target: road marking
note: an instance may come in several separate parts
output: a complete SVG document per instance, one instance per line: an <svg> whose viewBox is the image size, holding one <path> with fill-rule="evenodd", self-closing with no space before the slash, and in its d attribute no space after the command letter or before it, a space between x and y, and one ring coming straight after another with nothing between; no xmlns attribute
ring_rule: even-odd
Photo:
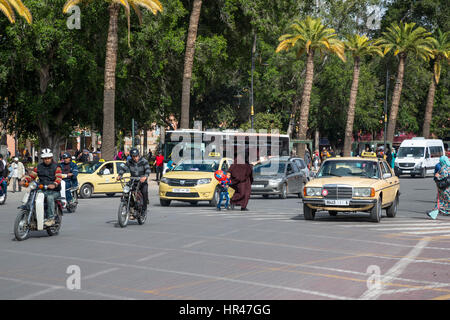
<svg viewBox="0 0 450 320"><path fill-rule="evenodd" d="M41 295L44 294L54 291L62 289L65 289L62 287L51 287L46 289L45 289L32 294L27 295L23 297L16 299L19 300L29 300L36 297Z"/></svg>
<svg viewBox="0 0 450 320"><path fill-rule="evenodd" d="M143 258L136 261L141 262L146 261L151 259L154 258L165 255L168 253L166 252L161 252L154 254Z"/></svg>
<svg viewBox="0 0 450 320"><path fill-rule="evenodd" d="M408 232L404 232L402 233L409 234L419 235L424 234L436 234L445 233L450 234L450 229L446 228L448 229L443 230L433 231L424 231Z"/></svg>
<svg viewBox="0 0 450 320"><path fill-rule="evenodd" d="M30 280L25 280L14 278L4 277L0 277L0 280L3 280L10 281L27 285L31 285L48 287L47 290L50 289L59 289L66 290L71 292L75 291L69 290L68 290L64 287L60 286L56 286L43 283L28 281ZM80 289L81 290L77 290L74 292L79 292L85 294L93 295L98 296L120 300L134 300L136 299L127 297L101 293L100 292L96 292ZM42 291L36 292L36 294L42 295L44 290L40 290ZM28 295L18 299L28 298L27 299L32 295ZM49 292L51 291L46 291Z"/></svg>
<svg viewBox="0 0 450 320"><path fill-rule="evenodd" d="M382 280L379 287L375 287L367 290L360 298L362 300L375 300L386 292L384 283L390 283L394 279L401 275L402 273L410 263L415 261L415 259L427 245L429 241L427 240L420 240L416 245L408 254L394 265L386 274L382 276Z"/></svg>
<svg viewBox="0 0 450 320"><path fill-rule="evenodd" d="M431 225L450 226L450 223L444 223L432 221L424 222L428 220L426 220L422 223L415 223L411 224L407 223L395 224L386 223L372 224L357 225L353 224L345 225L336 225L337 227L352 228L356 227L359 228L376 228L381 226L379 225L386 226L400 227L405 226L418 226Z"/></svg>
<svg viewBox="0 0 450 320"><path fill-rule="evenodd" d="M240 231L239 229L235 229L237 230L228 231L224 233L220 234L218 234L219 237L226 236L231 234L236 233Z"/></svg>
<svg viewBox="0 0 450 320"><path fill-rule="evenodd" d="M92 263L114 265L121 267L125 267L167 273L208 279L222 281L267 288L284 290L286 291L302 293L324 297L332 299L349 300L354 300L354 298L315 291L291 287L251 281L236 279L225 277L202 274L183 271L172 270L168 269L151 267L109 262L98 260L73 257L66 256L50 255L27 252L22 252L22 254L27 254L37 256L48 257L62 259L82 261ZM15 252L12 250L4 250L2 251ZM85 291L84 291L84 293L90 293Z"/></svg>
<svg viewBox="0 0 450 320"><path fill-rule="evenodd" d="M92 274L81 278L84 280L91 279L101 275L109 273L120 269L118 268L113 268L109 269Z"/></svg>
<svg viewBox="0 0 450 320"><path fill-rule="evenodd" d="M198 241L184 245L183 244L182 248L189 248L199 244L201 244L205 242L205 240L202 240Z"/></svg>
<svg viewBox="0 0 450 320"><path fill-rule="evenodd" d="M391 228L383 228L375 229L373 230L380 231L384 231L399 230L397 231L406 230L438 230L443 229L450 230L450 227L448 226L446 227L405 227L395 228L397 227Z"/></svg>

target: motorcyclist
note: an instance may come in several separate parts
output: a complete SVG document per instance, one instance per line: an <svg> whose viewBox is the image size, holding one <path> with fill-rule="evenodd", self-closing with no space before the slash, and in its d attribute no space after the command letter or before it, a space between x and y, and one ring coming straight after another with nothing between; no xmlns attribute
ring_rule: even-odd
<svg viewBox="0 0 450 320"><path fill-rule="evenodd" d="M65 197L68 203L72 201L72 195L69 189L72 187L76 187L78 184L77 178L78 172L78 167L75 163L71 161L71 155L67 152L65 152L62 156L63 161L58 165L61 167L62 173L63 174L67 177L63 179L65 183Z"/></svg>
<svg viewBox="0 0 450 320"><path fill-rule="evenodd" d="M43 190L47 203L47 220L43 223L47 226L52 226L55 222L55 200L59 197L62 179L62 170L58 165L53 159L53 154L51 150L46 148L41 151L41 156L42 162L38 164L31 173L23 178L20 183L23 185L27 182L29 183L39 177L39 183L47 186L47 190Z"/></svg>
<svg viewBox="0 0 450 320"><path fill-rule="evenodd" d="M122 179L122 175L128 170L130 173L131 177L140 177L140 183L141 181L140 189L143 195L144 199L144 204L143 209L144 213L147 209L148 199L148 185L147 180L149 176L150 172L150 167L148 162L145 158L140 156L139 150L135 148L130 151L131 160L130 158L125 164L123 162L120 166L119 170L119 174L116 179L118 180Z"/></svg>

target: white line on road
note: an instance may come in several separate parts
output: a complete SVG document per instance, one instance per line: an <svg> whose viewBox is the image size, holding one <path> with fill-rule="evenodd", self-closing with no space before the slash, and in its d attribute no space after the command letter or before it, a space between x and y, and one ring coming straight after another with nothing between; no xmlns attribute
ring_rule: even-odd
<svg viewBox="0 0 450 320"><path fill-rule="evenodd" d="M393 279L394 279L401 275L402 273L410 263L415 262L415 258L421 253L424 248L428 244L429 240L425 239L419 241L415 247L403 258L399 261L381 278L382 280L379 286L376 286L367 290L360 298L362 300L374 300L384 294L385 289L386 285L383 283L391 283Z"/></svg>
<svg viewBox="0 0 450 320"><path fill-rule="evenodd" d="M151 259L154 258L165 255L168 253L166 252L161 252L151 255L148 256L138 260L136 261L141 262L146 261Z"/></svg>
<svg viewBox="0 0 450 320"><path fill-rule="evenodd" d="M447 233L447 235L450 231L450 229L445 229L447 230L431 231L424 231L408 232L404 232L402 233L418 235L427 234L434 234Z"/></svg>
<svg viewBox="0 0 450 320"><path fill-rule="evenodd" d="M429 231L438 230L442 230L440 229L449 230L450 232L450 226L445 226L447 227L403 227L385 228L374 229L372 230L381 231L390 231L395 230L393 231L411 230L431 230Z"/></svg>
<svg viewBox="0 0 450 320"><path fill-rule="evenodd" d="M205 242L205 240L199 240L201 241L196 241L182 246L182 248L189 248L199 244L201 244Z"/></svg>
<svg viewBox="0 0 450 320"><path fill-rule="evenodd" d="M118 268L113 268L109 269L92 274L81 278L84 280L91 279L101 275L109 273L120 269Z"/></svg>
<svg viewBox="0 0 450 320"><path fill-rule="evenodd" d="M374 224L354 225L355 224L343 225L335 225L338 227L352 228L356 227L361 228L376 228L382 226L391 227L391 226L395 227L408 226L420 226L431 225L446 226L450 226L450 223L443 223L431 221L429 222L418 223L410 224L407 223L403 224L392 224L388 223Z"/></svg>
<svg viewBox="0 0 450 320"><path fill-rule="evenodd" d="M237 229L235 230L227 231L227 232L220 234L217 235L220 237L230 235L234 233L236 233L240 231L241 230Z"/></svg>
<svg viewBox="0 0 450 320"><path fill-rule="evenodd" d="M29 300L44 294L54 291L62 289L65 289L62 287L52 287L45 289L32 294L27 295L17 299L18 300Z"/></svg>

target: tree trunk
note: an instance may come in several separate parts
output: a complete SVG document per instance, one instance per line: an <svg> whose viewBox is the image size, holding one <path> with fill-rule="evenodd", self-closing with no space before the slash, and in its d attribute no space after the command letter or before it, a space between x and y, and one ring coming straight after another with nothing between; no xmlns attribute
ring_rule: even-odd
<svg viewBox="0 0 450 320"><path fill-rule="evenodd" d="M428 93L425 114L424 122L423 127L423 134L422 134L427 140L430 136L430 126L432 118L432 115L434 103L434 99L436 88L436 84L434 75L432 75L432 77Z"/></svg>
<svg viewBox="0 0 450 320"><path fill-rule="evenodd" d="M115 137L115 74L117 62L118 38L118 15L120 7L117 3L111 3L109 7L109 12L110 16L107 43L105 65L104 94L103 119L102 146L102 157L106 160L113 160L114 157Z"/></svg>
<svg viewBox="0 0 450 320"><path fill-rule="evenodd" d="M351 88L350 98L349 102L346 127L345 131L344 150L344 156L349 157L351 154L351 149L353 133L353 127L355 115L356 99L357 99L359 79L360 67L360 61L359 57L355 57L354 62L353 80Z"/></svg>
<svg viewBox="0 0 450 320"><path fill-rule="evenodd" d="M299 130L298 138L301 140L306 140L306 136L308 127L308 122L310 103L310 99L313 81L314 73L314 51L312 50L307 54L306 77L305 82L303 90L301 107L300 111ZM305 146L303 143L297 145L297 156L304 158L305 150Z"/></svg>
<svg viewBox="0 0 450 320"><path fill-rule="evenodd" d="M395 131L398 112L402 89L403 83L404 74L404 70L406 58L406 54L400 54L399 57L400 58L399 62L396 82L393 93L392 102L389 119L387 131L387 141L392 143L394 138Z"/></svg>
<svg viewBox="0 0 450 320"><path fill-rule="evenodd" d="M194 0L192 12L191 13L187 39L185 57L183 78L182 87L181 115L181 121L180 128L189 128L189 124L190 92L192 73L194 59L195 49L195 45L202 2L202 0Z"/></svg>

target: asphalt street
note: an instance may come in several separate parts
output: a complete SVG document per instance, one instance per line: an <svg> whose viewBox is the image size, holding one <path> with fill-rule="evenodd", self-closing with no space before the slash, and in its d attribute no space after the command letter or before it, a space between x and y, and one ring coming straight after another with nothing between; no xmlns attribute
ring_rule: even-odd
<svg viewBox="0 0 450 320"><path fill-rule="evenodd" d="M14 239L13 226L22 193L9 193L6 205L0 207L0 299L200 299L205 300L228 299L310 299L314 300L323 299L450 299L450 217L439 216L437 221L430 220L424 213L435 206L436 188L432 178L401 178L401 192L399 210L395 218L387 218L384 211L381 223L370 223L367 214L340 214L333 218L326 212L317 213L315 221L304 221L301 199L292 196L287 199L252 197L248 207L250 211L217 211L206 203L195 205L174 201L170 207L160 207L157 195L157 184L152 181L149 190L151 204L149 208L150 217L143 226L133 222L123 229L117 226L118 193L113 199L102 195L80 201L77 212L64 214L60 235L49 237L46 232L34 232L28 240L19 242Z"/></svg>

